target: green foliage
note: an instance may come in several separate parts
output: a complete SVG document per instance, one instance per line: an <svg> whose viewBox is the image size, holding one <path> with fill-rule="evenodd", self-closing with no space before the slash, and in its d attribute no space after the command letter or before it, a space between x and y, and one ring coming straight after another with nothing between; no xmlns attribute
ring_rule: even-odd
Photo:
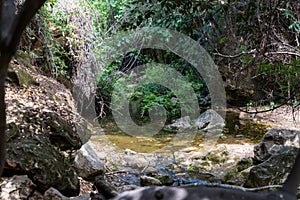
<svg viewBox="0 0 300 200"><path fill-rule="evenodd" d="M63 46L65 41L67 37L71 35L71 24L73 23L68 23L68 15L60 11L54 12L53 7L57 0L53 0L47 2L41 11L42 22L44 33L44 40L45 46L48 50L47 61L48 66L53 76L57 77L61 75L65 76L66 78L70 78L68 71L70 66L65 62L70 59L69 51Z"/></svg>
<svg viewBox="0 0 300 200"><path fill-rule="evenodd" d="M253 102L248 102L246 105L246 107L248 111L252 109L253 107Z"/></svg>
<svg viewBox="0 0 300 200"><path fill-rule="evenodd" d="M274 109L275 105L275 103L274 102L270 102L270 109Z"/></svg>
<svg viewBox="0 0 300 200"><path fill-rule="evenodd" d="M273 83L276 83L274 90L275 89L280 92L280 96L283 97L288 97L288 95L294 92L292 91L298 87L300 70L299 65L300 67L300 60L299 60L295 58L291 58L290 62L286 63L282 62L283 61L270 62L264 61L259 67L258 65L258 70L262 73L266 74L269 80L275 82Z"/></svg>
<svg viewBox="0 0 300 200"><path fill-rule="evenodd" d="M201 77L193 71L191 66L184 68L182 63L181 65L173 63L166 66L178 71L183 70L183 76L186 80L177 79L172 87L177 88L176 92L171 89L158 84L160 82L169 78L163 69L154 67L156 65L151 62L152 59L140 53L135 52L130 55L134 57L136 62L150 62L143 72L139 76L133 72L126 75L125 73L121 72L127 65L121 62L116 62L111 65L106 67L103 74L99 78L98 91L99 89L98 100L104 102L107 106L105 112L110 113L110 108L111 94L113 90L117 91L121 91L126 94L132 94L130 98L131 113L132 117L140 121L147 121L149 118L148 114L153 107L159 105L164 107L167 113L166 113L169 120L174 119L179 117L183 108L185 113L193 113L196 111L188 104L190 103L183 102L177 97L185 95L189 88L192 88L196 93L198 98L200 98L208 95L208 91ZM139 83L138 87L132 87L136 84L124 84L124 82L128 83L132 81L133 82L143 83L141 86ZM115 98L120 98L120 101L125 97L121 95ZM162 115L164 113L157 113L158 115ZM128 81L119 81L125 79ZM144 78L147 73L146 79ZM135 55L139 55L136 58Z"/></svg>
<svg viewBox="0 0 300 200"><path fill-rule="evenodd" d="M221 14L227 9L226 5L216 0L212 1L173 1L169 0L155 1L142 1L132 0L120 1L112 0L108 1L94 0L89 2L92 8L98 10L93 15L95 28L98 32L99 44L95 45L97 54L100 55L104 52L96 47L101 45L101 41L112 35L121 33L130 29L135 29L143 27L153 27L157 26L176 30L204 43L207 43L209 37L212 37L215 30L216 23L222 23L224 19ZM104 113L110 113L111 91L125 86L116 84L119 79L127 72L138 65L149 63L164 63L174 69L185 77L188 83L181 83L181 94L187 90L183 87L192 87L199 99L208 95L208 90L200 74L188 63L174 54L166 51L150 49L143 49L138 52L131 52L124 56L122 61L116 61L108 66L104 66L103 72L99 78L97 103L106 106L99 108L98 112L102 117ZM187 105L183 105L173 91L157 84L149 84L151 83L143 85L133 92L131 87L125 88L121 88L129 93L133 93L131 99L131 106L134 117L143 120L147 119L149 111L154 105L161 105L166 109L169 119L173 119L180 116L182 107L188 112L195 112ZM152 74L152 78L164 79L159 75L164 74L149 68L147 73ZM227 41L226 36L221 41ZM151 81L155 83L155 79Z"/></svg>
<svg viewBox="0 0 300 200"><path fill-rule="evenodd" d="M131 0L122 8L120 13L125 13L127 14L122 16L122 29L126 30L129 29L135 29L141 27L153 27L157 26L176 30L202 42L204 42L216 32L216 24L222 23L224 19L222 15L226 9L227 4L222 4L221 2L216 0L210 1L179 1L167 0L145 1Z"/></svg>
<svg viewBox="0 0 300 200"><path fill-rule="evenodd" d="M298 20L294 15L294 13L290 10L286 8L285 9L279 8L277 9L282 12L283 16L285 16L285 18L290 20L290 25L287 27L291 30L296 31L294 32L299 32L300 28L300 24Z"/></svg>
<svg viewBox="0 0 300 200"><path fill-rule="evenodd" d="M156 68L152 67L146 67L147 80L144 79L145 84L134 92L132 99L139 99L140 101L141 110L140 117L146 116L150 109L154 106L160 105L164 107L167 112L167 116L171 119L178 118L181 113L182 108L184 112L194 114L196 111L192 108L190 104L181 100L180 97L186 95L186 94L190 87L194 90L200 88L195 88L199 83L191 82L177 78L172 87L176 88L176 92L170 88L165 87L154 83L158 83L162 80L168 79L171 77L167 77L163 68ZM174 66L168 66L172 68L177 68ZM186 75L186 78L189 79L189 75ZM160 116L164 113L159 113ZM206 89L204 87L199 89Z"/></svg>
<svg viewBox="0 0 300 200"><path fill-rule="evenodd" d="M131 0L123 0L125 1L113 0L104 1L102 0L93 0L88 2L88 5L90 8L91 13L93 18L95 30L97 31L97 35L101 37L106 37L110 35L115 34L115 32L121 29L119 28L122 23L123 18L127 16L126 15L124 8L128 5L130 5Z"/></svg>
<svg viewBox="0 0 300 200"><path fill-rule="evenodd" d="M187 35L196 40L209 52L220 52L216 58L216 62L220 67L227 82L232 90L238 91L245 88L250 92L243 103L250 102L246 107L251 108L257 105L257 101L265 100L270 107L274 107L277 102L290 97L297 86L299 77L299 59L292 54L284 55L282 51L276 55L276 51L281 51L288 48L287 52L298 52L297 48L290 48L297 45L300 27L294 7L296 1L287 2L283 1L277 3L270 1L265 1L256 2L251 0L245 1L203 1L199 0L193 1L162 0L148 1L128 0L124 1L108 0L110 1L94 0L89 3L98 11L94 13L94 25L100 37L98 46L101 46L101 41L108 37L128 30L146 27L154 27L158 26L175 30ZM99 79L99 101L105 102L109 111L110 93L116 80L130 69L139 65L153 62L160 63L165 63L184 75L196 92L199 99L209 93L200 75L193 70L191 66L170 52L158 50L142 50L138 52L131 52L130 55L125 55L122 61L117 61L108 66L104 66L104 72ZM153 105L162 104L172 117L180 115L180 103L174 105L171 100L175 94L170 90L154 84L148 84L134 91L132 99L132 104L141 106L139 112L141 117L145 116ZM260 97L273 90L276 97ZM129 56L135 63L124 61ZM96 48L99 56L104 52ZM268 56L264 58L266 52L272 52ZM249 92L242 91L243 95ZM232 56L221 56L223 55L234 55ZM256 93L257 87L260 91Z"/></svg>
<svg viewBox="0 0 300 200"><path fill-rule="evenodd" d="M31 26L27 27L25 34L27 34L33 44L32 47L28 47L33 49L28 49L35 64L43 67L41 70L46 74L50 75L61 80L66 79L70 79L72 75L74 64L78 54L74 52L74 47L82 43L75 34L74 31L75 24L70 20L73 13L69 13L58 7L58 0L51 0L46 2L44 6L41 9L39 15L36 16Z"/></svg>

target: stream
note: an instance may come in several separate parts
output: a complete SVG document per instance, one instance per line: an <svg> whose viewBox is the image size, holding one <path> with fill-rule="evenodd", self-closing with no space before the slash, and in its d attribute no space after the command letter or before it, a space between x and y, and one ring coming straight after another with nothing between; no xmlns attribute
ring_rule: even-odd
<svg viewBox="0 0 300 200"><path fill-rule="evenodd" d="M203 135L200 134L195 137L188 147L175 149L171 152L163 152L158 150L165 147L177 134L161 131L153 137L133 137L126 134L116 127L113 122L106 122L101 125L103 129L102 133L93 135L90 140L93 144L95 149L99 154L101 159L105 160L108 171L105 175L107 181L114 184L115 187L121 191L124 186L133 185L145 185L142 180L143 175L154 177L161 181L163 185L181 185L193 183L217 182L221 182L228 170L234 167L238 161L245 157L249 157L253 156L253 146L259 142L268 129L267 125L257 123L248 120L240 121L237 113L233 112L228 112L226 116L226 122L221 135L216 144L213 151L203 155L201 147L203 140ZM179 148L182 141L178 141Z"/></svg>
<svg viewBox="0 0 300 200"><path fill-rule="evenodd" d="M104 124L102 124L106 137L114 144L119 147L123 149L130 149L134 151L145 153L150 153L162 148L169 142L174 138L175 134L165 131L161 131L157 134L152 137L134 137L129 135L125 133L121 130L112 122L107 122ZM234 112L227 112L225 122L227 123L223 129L222 136L218 140L217 144L241 144L245 143L254 144L258 143L266 132L269 126L262 124L256 123L252 121L248 120L239 120L238 114ZM191 146L196 148L202 145L203 139L203 135L198 134L193 140ZM92 137L92 140L96 140L104 136L101 135L96 135Z"/></svg>

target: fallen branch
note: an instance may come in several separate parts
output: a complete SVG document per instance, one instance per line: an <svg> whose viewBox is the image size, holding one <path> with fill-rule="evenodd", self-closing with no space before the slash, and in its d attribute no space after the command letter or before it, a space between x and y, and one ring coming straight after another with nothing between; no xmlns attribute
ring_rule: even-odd
<svg viewBox="0 0 300 200"><path fill-rule="evenodd" d="M300 54L292 52L267 52L263 55L268 56L269 55L284 54L289 55L296 56L300 57Z"/></svg>
<svg viewBox="0 0 300 200"><path fill-rule="evenodd" d="M255 192L264 190L277 189L282 188L282 186L280 185L275 185L265 186L254 188L247 188L240 186L230 185L226 184L210 183L192 183L194 184L189 184L181 186L179 187L195 187L200 186L211 187L215 187L231 189L237 189L242 191Z"/></svg>

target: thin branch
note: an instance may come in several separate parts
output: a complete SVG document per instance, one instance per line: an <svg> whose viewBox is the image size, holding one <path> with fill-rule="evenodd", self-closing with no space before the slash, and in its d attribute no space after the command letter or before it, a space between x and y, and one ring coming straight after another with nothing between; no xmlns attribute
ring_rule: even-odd
<svg viewBox="0 0 300 200"><path fill-rule="evenodd" d="M141 172L141 174L143 174L149 166L150 165L150 161L149 160L146 166L145 166ZM145 157L145 156L144 155L144 157Z"/></svg>
<svg viewBox="0 0 300 200"><path fill-rule="evenodd" d="M300 54L292 52L267 52L263 55L267 56L270 55L283 54L296 56L300 57Z"/></svg>
<svg viewBox="0 0 300 200"><path fill-rule="evenodd" d="M213 54L221 57L230 58L236 58L246 54L253 54L257 52L256 49L253 49L253 50L246 52L242 52L238 54L234 55L228 55L222 54L217 51L217 53L213 53Z"/></svg>
<svg viewBox="0 0 300 200"><path fill-rule="evenodd" d="M283 103L270 109L263 110L259 111L250 111L244 110L238 107L237 109L242 112L244 112L250 114L255 114L269 112L277 109L287 104L291 99L290 97L288 100L287 100Z"/></svg>
<svg viewBox="0 0 300 200"><path fill-rule="evenodd" d="M294 49L296 48L291 45L283 41L278 35L273 28L272 31L276 38L284 45L292 49Z"/></svg>
<svg viewBox="0 0 300 200"><path fill-rule="evenodd" d="M236 108L240 111L243 112L250 114L255 114L269 112L277 109L283 106L288 104L289 102L295 98L296 91L291 91L291 95L290 98L288 98L282 103L277 106L275 106L270 109L258 111L250 111L244 110L238 107ZM293 105L293 110L299 106L300 104L300 103L296 105ZM295 85L296 85L300 82L298 81Z"/></svg>

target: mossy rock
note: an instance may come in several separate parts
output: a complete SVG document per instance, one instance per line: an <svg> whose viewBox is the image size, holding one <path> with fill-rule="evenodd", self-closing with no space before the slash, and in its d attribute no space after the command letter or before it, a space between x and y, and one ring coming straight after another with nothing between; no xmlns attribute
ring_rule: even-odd
<svg viewBox="0 0 300 200"><path fill-rule="evenodd" d="M20 136L20 130L18 126L17 127L16 123L12 122L8 124L7 125L6 138L6 142L12 141L13 140Z"/></svg>
<svg viewBox="0 0 300 200"><path fill-rule="evenodd" d="M157 179L163 184L161 185L168 185L168 186L173 184L174 182L174 181L173 177L169 174L158 174L154 177Z"/></svg>
<svg viewBox="0 0 300 200"><path fill-rule="evenodd" d="M25 66L30 68L32 67L31 62L32 59L28 52L20 50L18 50L15 55L14 57L18 62L19 63Z"/></svg>
<svg viewBox="0 0 300 200"><path fill-rule="evenodd" d="M226 151L223 151L219 152L209 152L206 156L202 157L204 158L202 159L206 161L208 166L212 164L217 164L224 163L226 160L229 153ZM205 163L204 161L203 165Z"/></svg>
<svg viewBox="0 0 300 200"><path fill-rule="evenodd" d="M228 171L224 177L224 181L228 183L233 184L240 185L244 183L248 176L250 167L253 165L253 162L251 158L244 158L238 162L235 167Z"/></svg>
<svg viewBox="0 0 300 200"><path fill-rule="evenodd" d="M47 190L48 188L53 187L59 190L63 194L67 196L76 196L79 194L80 188L79 180L75 172L71 166L72 164L60 153L53 148L50 143L48 138L44 137L41 135L32 135L32 137L23 138L8 144L7 152L8 152L4 174L4 176L7 171L13 174L17 173L21 174L25 174L36 184L39 191L43 192Z"/></svg>
<svg viewBox="0 0 300 200"><path fill-rule="evenodd" d="M8 71L7 80L10 82L22 87L28 87L32 85L38 85L38 83L36 81L29 73L22 69L17 67L13 67L11 66Z"/></svg>

